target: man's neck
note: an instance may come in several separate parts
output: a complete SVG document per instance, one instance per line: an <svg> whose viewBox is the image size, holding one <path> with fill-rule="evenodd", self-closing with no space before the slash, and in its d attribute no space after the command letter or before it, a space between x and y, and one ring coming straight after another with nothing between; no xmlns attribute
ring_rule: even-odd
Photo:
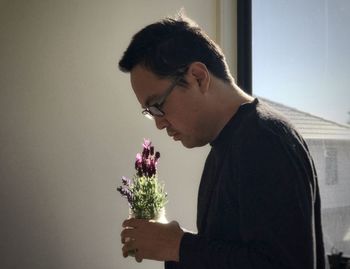
<svg viewBox="0 0 350 269"><path fill-rule="evenodd" d="M222 88L216 90L218 90L217 100L219 104L218 106L219 108L216 120L215 129L214 140L218 136L221 131L234 116L237 112L240 106L245 103L249 103L253 102L254 98L246 93L242 90L235 84L231 85L231 84L221 84L217 85Z"/></svg>

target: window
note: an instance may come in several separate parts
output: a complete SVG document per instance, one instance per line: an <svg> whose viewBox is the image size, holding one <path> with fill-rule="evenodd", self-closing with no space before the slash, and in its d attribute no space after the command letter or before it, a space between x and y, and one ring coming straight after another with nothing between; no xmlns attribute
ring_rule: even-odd
<svg viewBox="0 0 350 269"><path fill-rule="evenodd" d="M307 142L313 145L310 149L315 161L318 171L322 205L322 217L326 252L330 254L335 249L343 252L345 256L350 256L350 197L349 193L350 181L350 174L346 172L350 162L350 128L349 124L350 98L350 0L297 0L293 1L279 0L245 0L237 2L251 2L250 11L252 17L246 16L251 22L251 36L248 30L243 37L247 35L251 37L251 68L238 70L238 78L241 72L245 72L244 77L248 76L248 86L250 75L253 95L272 101L277 106L293 112L293 117L298 117L299 123L308 130ZM320 141L326 141L325 149ZM245 57L249 65L250 58Z"/></svg>
<svg viewBox="0 0 350 269"><path fill-rule="evenodd" d="M337 149L332 147L328 147L325 151L325 179L326 185L334 185L338 183L338 173L337 168L338 170L337 161Z"/></svg>
<svg viewBox="0 0 350 269"><path fill-rule="evenodd" d="M350 93L349 89L350 81L350 1L346 0L298 0L292 1L270 0L252 0L252 56L253 91L255 95L262 96L329 120L344 124L349 121L350 101Z"/></svg>

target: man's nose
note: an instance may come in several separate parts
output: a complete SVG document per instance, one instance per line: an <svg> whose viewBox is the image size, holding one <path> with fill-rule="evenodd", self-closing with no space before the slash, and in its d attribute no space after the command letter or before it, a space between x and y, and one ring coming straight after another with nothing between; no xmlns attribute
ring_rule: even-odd
<svg viewBox="0 0 350 269"><path fill-rule="evenodd" d="M159 130L161 130L167 127L168 123L165 117L159 117L155 116L154 119L156 126Z"/></svg>

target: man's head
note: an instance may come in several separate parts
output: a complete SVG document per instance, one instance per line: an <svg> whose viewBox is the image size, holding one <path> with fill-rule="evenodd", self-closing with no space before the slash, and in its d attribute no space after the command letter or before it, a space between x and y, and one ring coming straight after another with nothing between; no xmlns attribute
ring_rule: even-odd
<svg viewBox="0 0 350 269"><path fill-rule="evenodd" d="M210 73L222 80L231 83L232 79L227 66L224 55L221 50L194 22L182 16L177 19L167 18L159 22L147 26L134 35L131 42L128 47L119 63L120 70L124 72L130 72L137 65L141 65L161 78L175 78L182 75L187 66L194 62L201 62L205 64Z"/></svg>
<svg viewBox="0 0 350 269"><path fill-rule="evenodd" d="M212 141L217 133L215 112L220 105L213 96L213 80L216 85L220 84L231 85L233 80L230 74L223 54L220 49L200 28L187 18L182 17L176 20L168 18L148 26L135 34L130 44L119 63L119 68L124 72L130 72L131 84L140 104L144 109L143 113L154 117L156 125L159 129L166 129L169 135L176 140L181 140L182 144L189 148L204 145Z"/></svg>

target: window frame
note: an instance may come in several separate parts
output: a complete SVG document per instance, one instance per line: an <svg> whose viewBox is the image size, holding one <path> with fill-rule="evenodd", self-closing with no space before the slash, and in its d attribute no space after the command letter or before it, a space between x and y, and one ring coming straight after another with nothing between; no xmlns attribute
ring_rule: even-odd
<svg viewBox="0 0 350 269"><path fill-rule="evenodd" d="M247 93L251 95L253 94L252 83L252 0L237 0L237 83L239 87Z"/></svg>

